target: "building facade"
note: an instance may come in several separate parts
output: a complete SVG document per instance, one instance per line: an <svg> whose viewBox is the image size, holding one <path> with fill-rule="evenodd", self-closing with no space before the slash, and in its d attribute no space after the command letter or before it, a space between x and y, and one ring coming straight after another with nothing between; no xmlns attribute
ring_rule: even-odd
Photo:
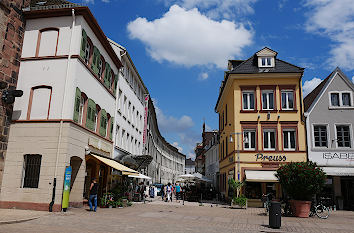
<svg viewBox="0 0 354 233"><path fill-rule="evenodd" d="M205 153L205 175L208 179L212 181L212 186L218 190L219 178L219 134L216 132L205 148L206 152Z"/></svg>
<svg viewBox="0 0 354 233"><path fill-rule="evenodd" d="M196 172L195 161L194 161L190 158L189 158L185 160L185 172L183 173L188 174L194 174Z"/></svg>
<svg viewBox="0 0 354 233"><path fill-rule="evenodd" d="M317 163L318 166L322 167L327 176L326 187L323 194L331 198L339 209L354 210L354 142L353 138L354 114L354 104L353 99L354 85L338 67L333 72L316 87L312 92L308 94L304 100L307 132L308 159Z"/></svg>
<svg viewBox="0 0 354 233"><path fill-rule="evenodd" d="M100 184L99 195L109 188L112 169L104 162L106 158L112 158L112 141L115 106L115 96L118 78L117 74L122 65L88 8L65 2L55 1L42 2L23 10L26 23L19 75L18 88L23 90L23 96L15 101L8 147L5 163L4 176L0 198L0 207L11 208L11 207L59 211L61 207L65 167L72 166L70 201L72 206L82 206L83 198L87 197L91 178L96 177Z"/></svg>
<svg viewBox="0 0 354 233"><path fill-rule="evenodd" d="M0 79L2 92L9 89L15 89L17 84L20 61L24 32L24 27L25 23L22 14L22 8L28 7L30 3L30 0L7 0L5 1L0 1L0 39ZM8 144L8 139L11 120L12 116L13 104L8 104L1 100L0 105L0 134L1 138L0 149L0 193L1 191L1 187L4 165L4 161Z"/></svg>
<svg viewBox="0 0 354 233"><path fill-rule="evenodd" d="M246 60L235 60L229 61L228 70L222 83L215 110L219 115L220 147L219 145L220 186L221 192L228 197L228 179L232 178L242 181L246 181L243 191L249 201L249 206L262 206L260 199L262 194L273 192L278 199L282 195L280 187L274 175L278 167L282 164L293 161L306 161L306 153L305 126L303 116L302 87L301 82L303 69L283 61L277 58L277 52L265 47Z"/></svg>

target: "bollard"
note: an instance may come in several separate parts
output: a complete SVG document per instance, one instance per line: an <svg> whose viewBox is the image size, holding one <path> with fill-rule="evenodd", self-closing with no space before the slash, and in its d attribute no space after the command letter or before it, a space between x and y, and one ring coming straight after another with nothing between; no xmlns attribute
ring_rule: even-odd
<svg viewBox="0 0 354 233"><path fill-rule="evenodd" d="M270 203L269 210L269 227L272 228L278 228L278 230L281 226L281 204L282 203L273 201Z"/></svg>

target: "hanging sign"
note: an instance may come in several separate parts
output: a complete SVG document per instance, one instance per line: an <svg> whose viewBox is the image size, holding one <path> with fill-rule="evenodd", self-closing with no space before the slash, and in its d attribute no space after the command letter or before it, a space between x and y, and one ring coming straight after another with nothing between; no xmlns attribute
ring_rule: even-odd
<svg viewBox="0 0 354 233"><path fill-rule="evenodd" d="M69 205L69 204L70 186L72 170L71 166L67 166L65 170L64 181L63 199L62 200L62 208L65 212Z"/></svg>
<svg viewBox="0 0 354 233"><path fill-rule="evenodd" d="M145 104L144 121L143 138L143 154L146 154L144 153L145 151L146 141L147 135L147 131L148 115L148 107L149 95L145 95Z"/></svg>

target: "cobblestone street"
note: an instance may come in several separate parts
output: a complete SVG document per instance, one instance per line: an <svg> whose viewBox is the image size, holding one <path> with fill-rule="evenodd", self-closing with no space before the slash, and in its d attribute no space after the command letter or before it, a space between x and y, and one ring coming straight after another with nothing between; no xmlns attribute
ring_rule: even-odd
<svg viewBox="0 0 354 233"><path fill-rule="evenodd" d="M346 211L331 212L330 217L326 220L322 220L315 217L304 219L289 217L282 217L282 225L281 229L272 229L268 228L268 216L264 216L264 210L256 208L248 208L247 210L235 209L230 209L225 206L218 206L207 204L200 206L196 203L188 203L184 206L180 203L164 203L160 201L153 201L155 202L144 204L134 204L132 207L120 209L98 209L98 213L90 212L82 208L80 209L71 209L66 213L49 213L33 220L19 223L7 224L0 225L0 232L112 232L204 232L303 232L338 232L354 232L354 213Z"/></svg>

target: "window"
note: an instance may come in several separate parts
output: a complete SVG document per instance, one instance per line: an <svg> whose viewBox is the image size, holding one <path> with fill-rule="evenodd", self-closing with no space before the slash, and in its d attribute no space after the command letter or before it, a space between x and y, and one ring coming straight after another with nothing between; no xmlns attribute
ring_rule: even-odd
<svg viewBox="0 0 354 233"><path fill-rule="evenodd" d="M351 102L350 93L342 93L342 105L345 106L351 106Z"/></svg>
<svg viewBox="0 0 354 233"><path fill-rule="evenodd" d="M30 119L49 119L50 105L52 90L52 88L47 86L41 86L37 87L33 87L31 90L30 96L28 113L27 118Z"/></svg>
<svg viewBox="0 0 354 233"><path fill-rule="evenodd" d="M81 124L83 123L83 113L84 109L85 101L84 97L81 95L79 106L78 112L79 111L78 123Z"/></svg>
<svg viewBox="0 0 354 233"><path fill-rule="evenodd" d="M327 127L324 125L315 125L314 128L314 139L315 147L328 147L327 131Z"/></svg>
<svg viewBox="0 0 354 233"><path fill-rule="evenodd" d="M340 106L339 99L339 93L332 93L330 94L331 98L331 106Z"/></svg>
<svg viewBox="0 0 354 233"><path fill-rule="evenodd" d="M276 142L276 134L275 129L265 129L263 132L263 146L264 150L275 150Z"/></svg>
<svg viewBox="0 0 354 233"><path fill-rule="evenodd" d="M256 130L244 130L243 133L243 146L244 150L255 150L256 144Z"/></svg>
<svg viewBox="0 0 354 233"><path fill-rule="evenodd" d="M255 108L255 104L254 91L244 91L242 92L243 106L243 110L254 110Z"/></svg>
<svg viewBox="0 0 354 233"><path fill-rule="evenodd" d="M337 138L337 146L340 147L346 147L350 148L351 146L350 132L349 127L348 125L338 125L336 126Z"/></svg>
<svg viewBox="0 0 354 233"><path fill-rule="evenodd" d="M291 90L282 90L281 93L281 99L282 109L285 110L293 110L294 108L294 92Z"/></svg>
<svg viewBox="0 0 354 233"><path fill-rule="evenodd" d="M118 108L119 112L121 112L122 104L122 92L119 88L118 95L118 102L117 100L118 104Z"/></svg>
<svg viewBox="0 0 354 233"><path fill-rule="evenodd" d="M272 67L272 57L260 57L258 61L259 61L259 67Z"/></svg>
<svg viewBox="0 0 354 233"><path fill-rule="evenodd" d="M119 125L116 125L115 140L115 146L120 146L121 141L120 143L119 138L120 129Z"/></svg>
<svg viewBox="0 0 354 233"><path fill-rule="evenodd" d="M331 92L330 95L330 106L333 107L349 107L353 106L352 99L352 93L350 92L345 91L343 92Z"/></svg>
<svg viewBox="0 0 354 233"><path fill-rule="evenodd" d="M295 150L296 146L296 133L295 129L284 129L283 132L283 146L284 150Z"/></svg>
<svg viewBox="0 0 354 233"><path fill-rule="evenodd" d="M87 41L85 48L85 55L84 57L85 63L89 64L90 55L91 51L91 46L89 42Z"/></svg>
<svg viewBox="0 0 354 233"><path fill-rule="evenodd" d="M38 47L37 56L55 56L56 54L58 40L59 30L57 29L46 29L42 31L40 31L39 37L40 43L39 41Z"/></svg>
<svg viewBox="0 0 354 233"><path fill-rule="evenodd" d="M265 90L263 91L262 92L262 109L265 110L274 110L274 91L272 90Z"/></svg>
<svg viewBox="0 0 354 233"><path fill-rule="evenodd" d="M38 188L40 172L41 162L41 155L37 154L26 154L25 156L24 154L23 174L24 174L22 187L25 188Z"/></svg>
<svg viewBox="0 0 354 233"><path fill-rule="evenodd" d="M98 59L98 75L100 79L102 77L103 69L103 62L100 56Z"/></svg>

